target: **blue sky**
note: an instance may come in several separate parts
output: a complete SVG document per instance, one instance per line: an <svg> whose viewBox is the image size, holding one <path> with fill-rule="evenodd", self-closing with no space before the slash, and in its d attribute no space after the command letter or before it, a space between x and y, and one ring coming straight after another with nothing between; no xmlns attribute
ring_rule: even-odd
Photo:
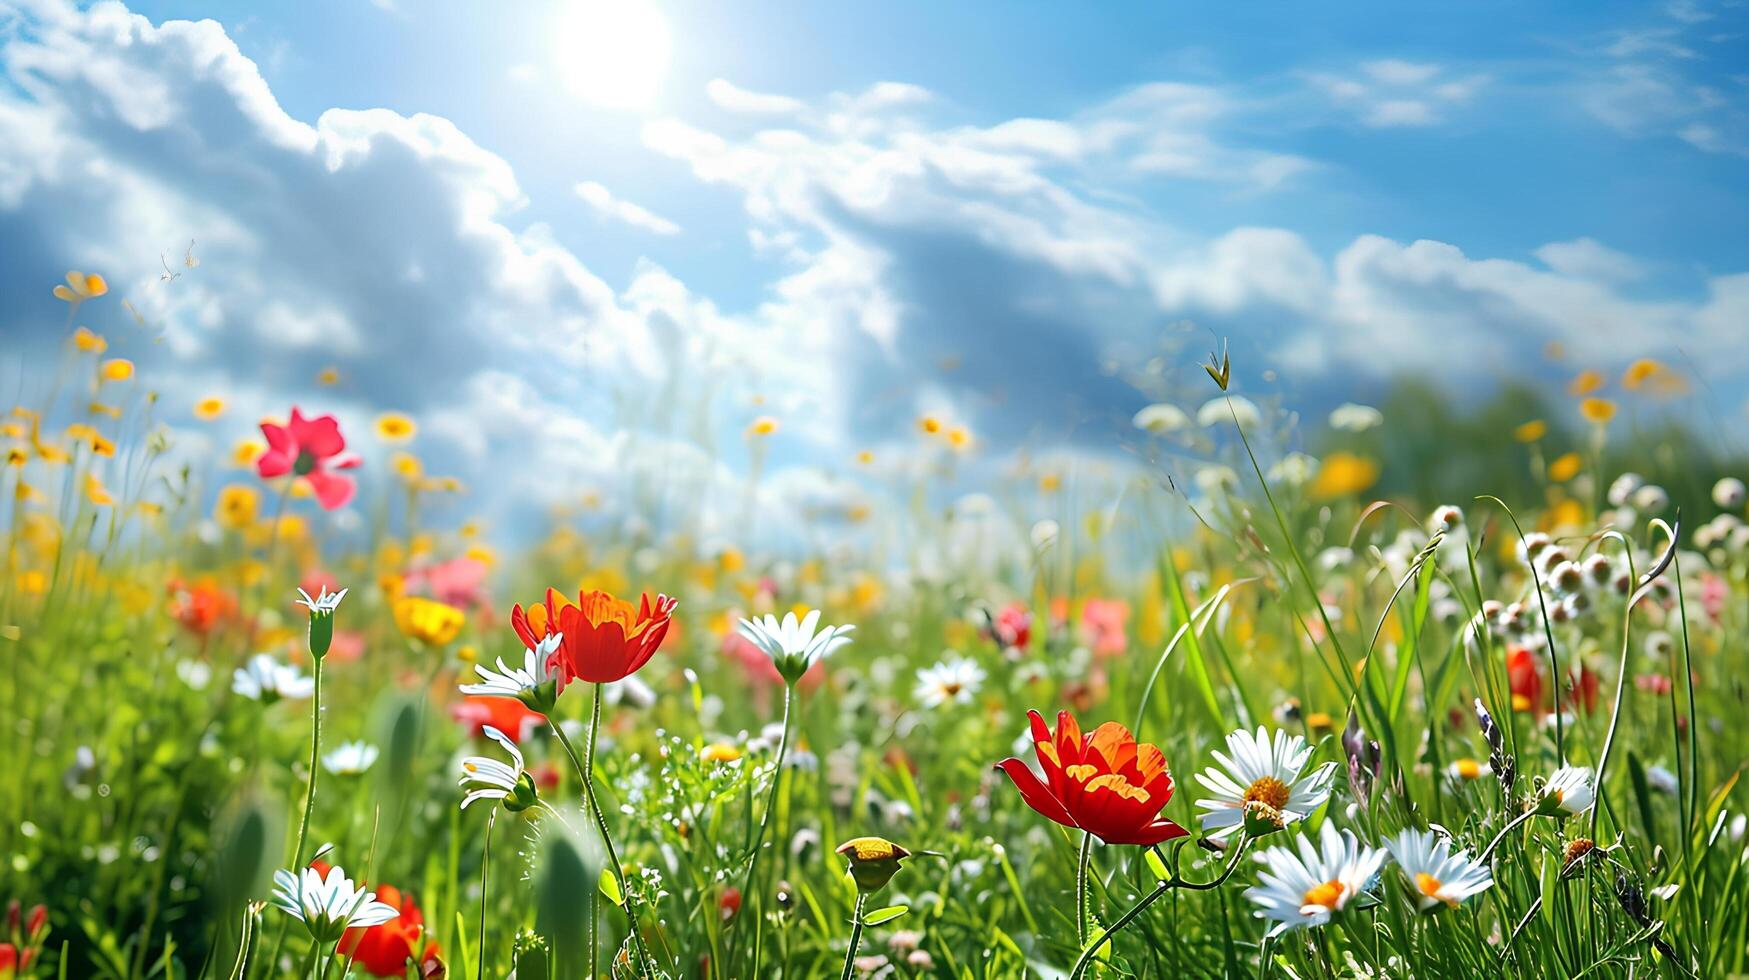
<svg viewBox="0 0 1749 980"><path fill-rule="evenodd" d="M976 433L981 471L994 479L1020 455L1120 456L1134 410L1161 399L1194 409L1207 392L1193 366L1213 333L1232 337L1245 392L1315 414L1342 400L1371 400L1397 371L1432 374L1460 394L1484 391L1505 373L1553 378L1655 355L1693 370L1715 416L1743 419L1749 306L1749 12L1738 3L1463 4L1415 11L1384 3L1176 5L675 3L627 23L577 4L379 3L69 5L49 0L0 0L0 245L12 268L0 290L6 364L29 394L29 365L63 328L46 288L69 266L104 271L165 339L128 353L156 370L166 418L195 453L237 433L192 425L187 406L202 393L228 396L236 429L291 402L338 412L357 429L385 408L421 419L420 453L474 480L484 503L510 513L595 485L629 500L626 472L691 472L699 487L732 486L754 461L739 433L759 413L782 420L764 472L770 507L861 492L850 457L863 448L891 460L915 455L914 419L935 413ZM665 70L637 58L617 77L572 71L593 36L610 36L610 57L649 46L653 17L668 37ZM158 284L159 253L178 255L192 237L203 264L180 281ZM628 107L617 82L636 75L652 88ZM482 478L517 465L532 471L512 489ZM92 326L123 339L131 328L115 310ZM1549 340L1565 345L1568 361L1549 366L1539 354ZM310 380L330 364L347 380L332 390Z"/></svg>

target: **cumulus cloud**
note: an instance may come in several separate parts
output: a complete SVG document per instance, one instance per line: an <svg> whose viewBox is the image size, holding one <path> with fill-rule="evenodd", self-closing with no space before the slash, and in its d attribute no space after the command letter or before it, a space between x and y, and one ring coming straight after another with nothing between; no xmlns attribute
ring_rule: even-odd
<svg viewBox="0 0 1749 980"><path fill-rule="evenodd" d="M1264 142L1256 97L1216 83L1146 82L1059 118L966 119L947 95L892 81L805 101L712 82L710 120L655 119L640 134L653 169L718 191L739 204L765 283L753 301L731 309L648 259L611 284L566 249L526 195L511 164L443 118L367 108L294 118L217 23L151 22L120 7L34 3L0 12L0 236L13 267L0 283L1 358L35 358L62 339L61 310L46 290L69 266L106 271L148 324L138 330L110 305L82 311L152 378L163 379L173 424L201 394L232 392L236 430L295 401L337 412L356 433L381 409L409 410L421 420L420 454L475 486L481 509L532 515L592 488L619 508L726 529L769 513L848 511L871 491L830 471L861 447L898 460L915 452L915 416L935 413L974 431L985 476L999 477L1013 452L1098 454L1133 436L1131 418L1160 395L1137 388L1175 343L1164 325L1191 319L1263 362L1335 384L1415 366L1455 379L1487 378L1545 339L1579 340L1624 357L1682 343L1729 343L1749 309L1749 275L1709 278L1699 298L1647 299L1637 261L1589 238L1549 243L1527 261L1472 256L1454 244L1364 236L1316 247L1299 231L1258 222L1208 231L1176 224L1157 194L1252 202L1319 178L1323 164ZM1485 76L1433 64L1376 60L1319 83L1332 103L1380 125L1418 124L1472 97ZM676 224L586 181L575 193L605 217L661 235L682 236ZM754 453L741 431L760 413L783 420L757 489L745 486ZM158 278L193 237L203 260L172 283ZM313 378L332 365L343 383L318 389ZM1741 370L1723 356L1710 369Z"/></svg>

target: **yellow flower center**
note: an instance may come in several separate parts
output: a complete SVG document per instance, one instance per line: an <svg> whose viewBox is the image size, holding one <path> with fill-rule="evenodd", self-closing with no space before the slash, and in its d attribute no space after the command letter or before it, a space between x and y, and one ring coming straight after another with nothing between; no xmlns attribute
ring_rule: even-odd
<svg viewBox="0 0 1749 980"><path fill-rule="evenodd" d="M1318 906L1333 910L1346 891L1346 887L1339 881L1331 880L1314 887L1306 892L1303 897L1303 905Z"/></svg>
<svg viewBox="0 0 1749 980"><path fill-rule="evenodd" d="M1253 782L1244 793L1243 802L1262 802L1274 810L1283 810L1290 798L1290 790L1284 783L1272 776L1264 776Z"/></svg>
<svg viewBox="0 0 1749 980"><path fill-rule="evenodd" d="M1415 874L1415 882L1418 889L1422 894L1430 898L1439 898L1438 893L1444 884L1432 875L1423 872Z"/></svg>
<svg viewBox="0 0 1749 980"><path fill-rule="evenodd" d="M1089 780L1084 787L1084 791L1091 794L1099 790L1107 790L1122 798L1145 804L1151 797L1147 790L1130 782L1126 777L1113 773L1106 773Z"/></svg>
<svg viewBox="0 0 1749 980"><path fill-rule="evenodd" d="M1468 781L1479 778L1481 770L1478 760L1465 758L1458 760L1455 764L1457 774Z"/></svg>

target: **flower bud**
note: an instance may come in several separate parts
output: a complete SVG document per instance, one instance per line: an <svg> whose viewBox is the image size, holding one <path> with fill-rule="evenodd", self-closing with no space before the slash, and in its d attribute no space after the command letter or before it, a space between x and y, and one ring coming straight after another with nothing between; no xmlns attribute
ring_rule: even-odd
<svg viewBox="0 0 1749 980"><path fill-rule="evenodd" d="M835 851L848 859L850 875L862 895L872 894L884 887L899 870L903 859L910 856L910 852L898 845L882 838L872 836L855 838L840 845Z"/></svg>

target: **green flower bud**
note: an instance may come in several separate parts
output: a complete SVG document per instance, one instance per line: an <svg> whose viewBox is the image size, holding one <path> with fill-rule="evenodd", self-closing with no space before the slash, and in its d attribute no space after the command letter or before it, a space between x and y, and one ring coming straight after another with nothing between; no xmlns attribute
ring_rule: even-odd
<svg viewBox="0 0 1749 980"><path fill-rule="evenodd" d="M894 843L878 837L859 837L841 844L835 852L847 858L849 873L861 894L870 895L882 889L900 869L903 859L910 856L910 852Z"/></svg>

